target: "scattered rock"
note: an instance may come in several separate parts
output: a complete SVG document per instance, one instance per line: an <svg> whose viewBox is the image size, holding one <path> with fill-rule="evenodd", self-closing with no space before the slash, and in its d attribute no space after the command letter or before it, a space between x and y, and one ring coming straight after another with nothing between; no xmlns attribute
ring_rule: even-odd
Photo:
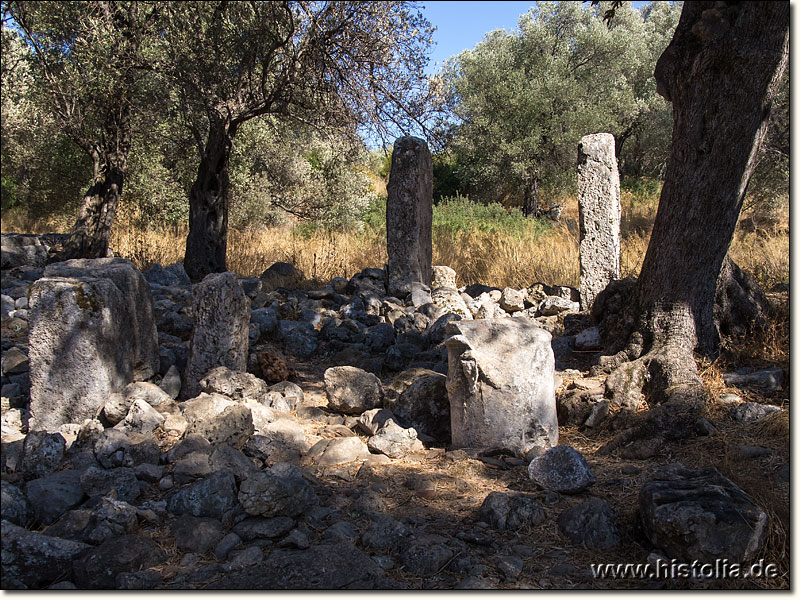
<svg viewBox="0 0 800 600"><path fill-rule="evenodd" d="M86 551L73 562L74 580L77 586L82 589L112 589L116 582L116 577L121 573L135 572L159 565L167 560L167 555L152 539L139 535L130 534L112 538L99 546Z"/></svg>
<svg viewBox="0 0 800 600"><path fill-rule="evenodd" d="M76 470L67 469L53 473L44 477L30 481L25 489L26 497L32 508L37 522L45 525L53 522L63 513L81 503L85 496L81 483L81 473Z"/></svg>
<svg viewBox="0 0 800 600"><path fill-rule="evenodd" d="M30 431L24 440L22 468L25 472L37 477L52 473L59 465L63 459L66 448L66 441L61 433L50 433L43 431Z"/></svg>
<svg viewBox="0 0 800 600"><path fill-rule="evenodd" d="M273 518L253 517L248 517L236 524L233 529L233 532L246 542L264 538L267 539L275 539L280 538L286 535L294 528L295 524L294 520L290 517L286 516L271 517Z"/></svg>
<svg viewBox="0 0 800 600"><path fill-rule="evenodd" d="M2 572L3 588L10 589L27 587L34 588L43 588L58 579L72 577L72 561L90 547L86 544L62 539L28 531L3 519L1 526L2 554Z"/></svg>
<svg viewBox="0 0 800 600"><path fill-rule="evenodd" d="M561 445L550 449L540 456L533 459L529 465L528 470L529 477L537 484L548 490L566 494L572 494L581 492L596 482L595 477L582 455L572 447L565 445Z"/></svg>
<svg viewBox="0 0 800 600"><path fill-rule="evenodd" d="M732 410L731 414L736 421L743 425L753 423L763 418L768 415L781 410L779 407L767 404L761 404L753 402L744 402L735 406Z"/></svg>
<svg viewBox="0 0 800 600"><path fill-rule="evenodd" d="M541 504L531 494L517 493L491 492L485 499L480 509L480 519L496 529L502 531L509 530L513 531L526 526L532 527L538 525L545 520L545 512Z"/></svg>
<svg viewBox="0 0 800 600"><path fill-rule="evenodd" d="M325 389L329 407L333 410L349 414L360 414L365 411L381 406L384 395L382 386L379 379L375 375L354 367L345 366L328 368L324 374Z"/></svg>
<svg viewBox="0 0 800 600"><path fill-rule="evenodd" d="M366 458L370 455L369 449L366 444L357 437L344 437L340 438L328 439L321 440L312 446L305 457L307 462L321 466L330 466L347 463Z"/></svg>
<svg viewBox="0 0 800 600"><path fill-rule="evenodd" d="M417 433L415 429L399 427L395 421L390 419L385 422L376 435L372 436L367 443L368 448L373 451L384 454L389 457L397 459L405 457L408 453L424 451L424 446L417 438Z"/></svg>
<svg viewBox="0 0 800 600"><path fill-rule="evenodd" d="M507 581L513 581L521 574L524 564L523 559L517 556L501 556L498 560L497 567L503 577Z"/></svg>
<svg viewBox="0 0 800 600"><path fill-rule="evenodd" d="M189 515L181 515L173 522L171 529L177 548L185 552L191 552L199 554L205 554L221 539L223 532L222 524L218 520L209 518L200 518Z"/></svg>
<svg viewBox="0 0 800 600"><path fill-rule="evenodd" d="M606 502L600 498L592 497L564 511L558 516L558 525L561 532L569 538L572 542L593 550L606 550L616 547L620 542L620 535L615 523L614 513Z"/></svg>
<svg viewBox="0 0 800 600"><path fill-rule="evenodd" d="M270 517L283 515L293 517L305 513L318 503L317 497L313 488L303 477L297 466L287 463L278 463L269 469L251 474L242 484L239 494L239 500L247 514Z"/></svg>
<svg viewBox="0 0 800 600"><path fill-rule="evenodd" d="M20 489L3 479L0 483L1 488L0 503L0 514L2 514L2 518L7 520L16 525L24 527L33 517L33 511L27 499Z"/></svg>
<svg viewBox="0 0 800 600"><path fill-rule="evenodd" d="M137 478L133 469L122 467L106 470L91 466L80 475L80 483L85 493L90 497L103 496L113 491L117 494L117 498L126 502L134 502L140 495L141 485Z"/></svg>
<svg viewBox="0 0 800 600"><path fill-rule="evenodd" d="M169 496L167 502L169 512L176 515L182 515L186 514L198 517L206 517L222 519L225 513L235 508L238 502L234 475L230 471L222 470L189 485L178 489Z"/></svg>

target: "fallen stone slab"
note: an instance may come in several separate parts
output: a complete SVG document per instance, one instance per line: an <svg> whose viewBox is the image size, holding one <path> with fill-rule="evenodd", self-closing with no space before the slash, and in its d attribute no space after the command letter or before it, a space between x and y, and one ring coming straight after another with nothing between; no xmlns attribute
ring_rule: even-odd
<svg viewBox="0 0 800 600"><path fill-rule="evenodd" d="M664 551L672 558L689 561L696 560L712 562L720 557L732 562L744 562L752 558L760 549L766 536L768 520L766 513L742 490L713 467L696 470L685 469L681 464L664 470L642 486L639 496L639 510L643 531L654 545Z"/></svg>

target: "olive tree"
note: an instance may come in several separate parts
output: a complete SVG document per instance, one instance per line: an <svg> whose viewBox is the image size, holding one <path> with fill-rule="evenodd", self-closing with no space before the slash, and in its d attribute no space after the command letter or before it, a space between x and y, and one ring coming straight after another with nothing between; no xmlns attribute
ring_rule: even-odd
<svg viewBox="0 0 800 600"><path fill-rule="evenodd" d="M412 4L401 2L267 2L257 1L237 2L170 2L163 41L164 69L176 85L175 103L194 139L199 158L196 178L191 188L189 226L184 265L193 281L225 269L230 185L229 167L238 130L249 120L266 115L297 121L321 128L371 126L385 132L391 123L403 131L419 120L425 107L424 68L432 30Z"/></svg>
<svg viewBox="0 0 800 600"><path fill-rule="evenodd" d="M29 61L36 85L46 93L51 111L63 133L91 158L92 180L80 206L78 217L60 255L61 259L82 257L91 258L106 256L111 227L123 189L131 143L131 113L144 77L141 67L146 63L147 41L158 19L159 3L130 1L60 2L38 2L16 1L5 5L30 50Z"/></svg>
<svg viewBox="0 0 800 600"><path fill-rule="evenodd" d="M447 63L440 78L447 111L444 125L450 129L446 145L469 192L485 200L521 202L526 215L539 215L539 191L542 185L554 186L573 175L575 149L580 138L589 132L608 131L615 134L619 154L628 139L652 123L652 113L668 111L666 103L657 96L651 73L657 56L667 44L678 13L669 6L639 10L620 7L609 30L598 9L572 2L539 2L537 7L520 17L518 30L510 33L502 30L491 32L474 49L463 52Z"/></svg>

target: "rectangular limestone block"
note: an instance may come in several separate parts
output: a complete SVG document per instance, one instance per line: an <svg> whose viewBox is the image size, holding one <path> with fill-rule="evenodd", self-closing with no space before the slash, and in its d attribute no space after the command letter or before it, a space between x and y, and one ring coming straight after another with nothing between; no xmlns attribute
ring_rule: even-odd
<svg viewBox="0 0 800 600"><path fill-rule="evenodd" d="M554 383L554 357L551 345L551 334L525 319L506 318L453 321L447 325L448 372L446 385L450 404L453 447L503 449L522 455L536 448L544 450L557 444L558 436Z"/></svg>

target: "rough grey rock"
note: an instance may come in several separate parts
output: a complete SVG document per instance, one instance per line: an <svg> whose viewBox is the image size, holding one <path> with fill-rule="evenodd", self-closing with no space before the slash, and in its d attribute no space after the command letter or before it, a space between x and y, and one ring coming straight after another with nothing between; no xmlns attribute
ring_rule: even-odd
<svg viewBox="0 0 800 600"><path fill-rule="evenodd" d="M267 470L251 474L241 485L239 495L239 501L247 514L267 517L282 516L294 517L305 513L318 504L316 493L310 483L305 480L297 466L289 463L278 463Z"/></svg>
<svg viewBox="0 0 800 600"><path fill-rule="evenodd" d="M375 513L368 528L362 535L360 541L361 545L368 550L377 551L385 551L399 546L407 540L412 533L411 528L387 515L382 513Z"/></svg>
<svg viewBox="0 0 800 600"><path fill-rule="evenodd" d="M3 270L23 266L43 267L48 259L48 247L41 240L39 236L31 234L8 233L0 235L0 266Z"/></svg>
<svg viewBox="0 0 800 600"><path fill-rule="evenodd" d="M457 288L456 279L457 274L456 274L455 270L448 266L433 266L432 269L431 289L435 289L441 287L445 287L455 289Z"/></svg>
<svg viewBox="0 0 800 600"><path fill-rule="evenodd" d="M376 435L383 425L389 420L395 418L393 413L387 409L380 409L376 408L362 413L359 417L359 426L366 434L371 436Z"/></svg>
<svg viewBox="0 0 800 600"><path fill-rule="evenodd" d="M117 467L132 467L144 463L158 464L160 453L157 443L152 435L133 432L124 432L111 428L103 431L98 437L94 445L94 454L99 464L106 469Z"/></svg>
<svg viewBox="0 0 800 600"><path fill-rule="evenodd" d="M204 452L193 452L177 460L174 465L172 472L172 476L174 483L181 484L188 483L209 475L213 472L210 461L209 454Z"/></svg>
<svg viewBox="0 0 800 600"><path fill-rule="evenodd" d="M473 316L465 301L455 288L451 288L442 287L433 289L431 293L432 303L438 307L446 314L453 313L466 320L472 320Z"/></svg>
<svg viewBox="0 0 800 600"><path fill-rule="evenodd" d="M322 537L323 543L335 543L344 541L353 543L359 538L359 528L354 524L347 521L337 521L325 530Z"/></svg>
<svg viewBox="0 0 800 600"><path fill-rule="evenodd" d="M542 506L532 494L517 493L491 492L485 499L480 510L480 519L496 529L502 531L508 530L512 531L526 526L533 527L544 521L546 515Z"/></svg>
<svg viewBox="0 0 800 600"><path fill-rule="evenodd" d="M408 136L399 138L395 141L389 180L387 187L387 210L386 214L388 263L387 268L387 290L390 295L404 298L412 289L411 284L415 282L430 285L432 274L432 161L426 142L420 139Z"/></svg>
<svg viewBox="0 0 800 600"><path fill-rule="evenodd" d="M731 412L734 419L739 423L743 425L753 423L763 418L768 415L781 410L779 407L767 404L761 404L753 402L744 402L734 407Z"/></svg>
<svg viewBox="0 0 800 600"><path fill-rule="evenodd" d="M755 388L764 394L769 395L778 391L782 388L784 379L783 369L777 366L776 368L766 369L750 372L739 371L732 373L723 374L723 378L725 385L730 386Z"/></svg>
<svg viewBox="0 0 800 600"><path fill-rule="evenodd" d="M398 558L401 565L409 572L421 575L432 575L440 571L455 554L454 550L445 544L446 538L436 535L421 535L403 545Z"/></svg>
<svg viewBox="0 0 800 600"><path fill-rule="evenodd" d="M582 330L575 338L575 348L578 350L597 350L602 348L602 339L600 335L599 329L596 325Z"/></svg>
<svg viewBox="0 0 800 600"><path fill-rule="evenodd" d="M110 589L115 586L117 574L129 572L134 572L156 566L167 560L167 554L151 539L143 536L132 534L125 535L108 539L99 546L86 551L73 562L74 580L77 586L82 589Z"/></svg>
<svg viewBox="0 0 800 600"><path fill-rule="evenodd" d="M40 477L54 471L62 461L66 448L66 441L61 433L49 433L42 431L32 431L26 435L23 447L23 458L22 467L24 471L36 477Z"/></svg>
<svg viewBox="0 0 800 600"><path fill-rule="evenodd" d="M0 365L0 373L3 375L10 375L23 373L29 371L29 360L27 354L21 349L15 346L3 353Z"/></svg>
<svg viewBox="0 0 800 600"><path fill-rule="evenodd" d="M245 372L247 368L248 344L248 327L250 319L250 301L237 281L232 272L210 274L204 278L202 282L193 287L192 315L195 323L190 342L188 361L184 378L183 393L186 397L195 397L200 391L200 381L212 368L223 366L235 371Z"/></svg>
<svg viewBox="0 0 800 600"><path fill-rule="evenodd" d="M564 511L558 516L558 525L561 532L573 542L594 550L608 550L617 546L620 542L620 535L615 523L614 513L608 504L600 498L592 497Z"/></svg>
<svg viewBox="0 0 800 600"><path fill-rule="evenodd" d="M548 448L558 442L558 427L554 389L554 363L550 334L525 320L515 319L500 319L491 321L459 321L448 324L447 331L451 336L444 341L448 351L448 373L446 385L450 403L452 442L455 447L488 448L503 448L522 455L535 448Z"/></svg>
<svg viewBox="0 0 800 600"><path fill-rule="evenodd" d="M283 381L270 386L267 393L267 405L275 410L281 412L288 413L295 409L304 399L302 388L296 384L288 381Z"/></svg>
<svg viewBox="0 0 800 600"><path fill-rule="evenodd" d="M2 554L2 572L3 588L8 589L25 586L32 588L43 588L57 579L72 577L72 561L83 552L90 548L87 544L66 540L28 531L4 519L1 526Z"/></svg>
<svg viewBox="0 0 800 600"><path fill-rule="evenodd" d="M121 391L134 377L136 358L133 331L134 321L123 293L110 279L84 279L42 278L31 286L30 297L32 306L29 332L31 373L31 430L54 430L64 423L80 423L95 416L110 394Z"/></svg>
<svg viewBox="0 0 800 600"><path fill-rule="evenodd" d="M620 230L621 214L619 174L617 168L614 137L607 132L583 136L578 147L578 181L580 248L580 281L581 309L591 309L595 298L611 280L619 279L621 261Z"/></svg>
<svg viewBox="0 0 800 600"><path fill-rule="evenodd" d="M549 296L542 300L538 307L538 313L542 316L554 316L566 311L574 312L578 312L579 308L579 304L560 297Z"/></svg>
<svg viewBox="0 0 800 600"><path fill-rule="evenodd" d="M151 378L158 370L159 361L158 356L157 333L153 310L153 301L149 285L144 277L129 260L120 258L102 258L98 259L75 259L51 264L45 267L44 277L82 278L107 278L120 290L127 306L127 314L117 316L127 319L130 323L132 336L130 340L133 350L133 378L142 381Z"/></svg>
<svg viewBox="0 0 800 600"><path fill-rule="evenodd" d="M687 561L698 560L711 563L723 557L731 562L745 562L755 556L764 542L768 521L766 513L742 490L713 467L692 471L678 465L657 474L642 486L639 496L640 518L644 532L655 546L667 552L670 557Z"/></svg>
<svg viewBox="0 0 800 600"><path fill-rule="evenodd" d="M116 576L115 583L116 589L121 590L147 590L157 588L163 581L163 577L160 572L153 570L146 570L132 573L128 572L120 573Z"/></svg>
<svg viewBox="0 0 800 600"><path fill-rule="evenodd" d="M516 556L501 556L498 560L498 570L506 581L514 581L520 574L524 565L523 558Z"/></svg>
<svg viewBox="0 0 800 600"><path fill-rule="evenodd" d="M81 483L81 473L76 470L69 469L56 472L50 475L28 482L25 491L26 497L32 508L37 522L43 524L49 524L53 522L63 513L81 503L85 496Z"/></svg>
<svg viewBox="0 0 800 600"><path fill-rule="evenodd" d="M286 516L271 517L273 518L253 517L248 517L236 524L233 529L233 532L246 542L258 539L275 539L280 538L286 535L294 528L295 524L294 520L290 517Z"/></svg>
<svg viewBox="0 0 800 600"><path fill-rule="evenodd" d="M181 515L172 523L171 531L177 547L184 552L191 552L199 554L204 554L211 550L223 535L223 528L221 522L215 519L195 517L190 515Z"/></svg>
<svg viewBox="0 0 800 600"><path fill-rule="evenodd" d="M572 494L581 492L596 482L596 478L582 455L569 445L562 445L551 448L541 455L533 459L528 467L528 475L535 483L548 490L566 494Z"/></svg>
<svg viewBox="0 0 800 600"><path fill-rule="evenodd" d="M21 490L3 479L0 483L1 488L0 501L0 514L2 514L2 518L22 527L26 526L33 517L33 511L30 504Z"/></svg>
<svg viewBox="0 0 800 600"><path fill-rule="evenodd" d="M237 401L250 399L260 402L265 402L268 386L265 381L249 373L233 371L223 366L211 369L202 379L199 384L202 391L209 394L218 393Z"/></svg>
<svg viewBox="0 0 800 600"><path fill-rule="evenodd" d="M52 536L93 544L99 544L112 537L130 533L137 524L137 509L128 503L109 497L99 499L93 508L89 509L82 508L68 512L46 529L45 534Z"/></svg>
<svg viewBox="0 0 800 600"><path fill-rule="evenodd" d="M357 437L340 437L342 438L325 439L321 440L312 446L306 455L305 460L310 463L321 466L330 466L343 464L367 458L370 454L369 449L366 444Z"/></svg>
<svg viewBox="0 0 800 600"><path fill-rule="evenodd" d="M161 414L147 402L141 399L137 399L132 402L125 418L114 427L120 431L144 434L151 433L164 423L165 417Z"/></svg>
<svg viewBox="0 0 800 600"><path fill-rule="evenodd" d="M368 556L349 543L342 542L337 544L322 544L313 546L306 550L275 550L260 564L258 569L250 569L228 575L215 581L215 585L225 589L304 589L327 590L352 589L400 589L399 583L387 578L381 568Z"/></svg>
<svg viewBox="0 0 800 600"><path fill-rule="evenodd" d="M409 386L393 401L387 401L383 404L395 414L397 423L404 427L413 428L437 441L450 442L450 405L446 385L446 377L439 374L434 374L417 379Z"/></svg>
<svg viewBox="0 0 800 600"><path fill-rule="evenodd" d="M81 474L80 480L81 486L86 494L91 497L103 496L115 490L118 499L127 502L134 502L138 497L141 490L141 485L137 478L133 469L125 467L121 467L107 470L91 466Z"/></svg>
<svg viewBox="0 0 800 600"><path fill-rule="evenodd" d="M243 448L248 442L255 431L252 414L250 408L243 404L234 402L221 395L214 394L210 395L203 393L198 397L183 403L183 415L188 421L187 434L200 434L213 445L226 444L238 449Z"/></svg>
<svg viewBox="0 0 800 600"><path fill-rule="evenodd" d="M221 539L216 545L214 549L214 555L219 560L225 560L231 551L242 542L241 538L235 532L230 532Z"/></svg>
<svg viewBox="0 0 800 600"><path fill-rule="evenodd" d="M417 431L412 428L404 428L398 425L395 421L390 419L386 421L374 436L370 437L367 443L368 448L373 451L397 459L405 457L409 453L424 451L424 446L417 437Z"/></svg>
<svg viewBox="0 0 800 600"><path fill-rule="evenodd" d="M349 414L360 414L365 411L381 406L384 398L383 388L378 378L373 374L355 367L343 366L328 368L324 374L325 389L329 407L333 410Z"/></svg>
<svg viewBox="0 0 800 600"><path fill-rule="evenodd" d="M235 478L231 471L221 470L207 477L189 485L178 489L170 495L167 501L167 506L170 513L177 515L187 514L198 517L208 517L220 519L229 511L236 507L238 503Z"/></svg>
<svg viewBox="0 0 800 600"><path fill-rule="evenodd" d="M507 312L512 313L524 310L525 306L526 291L522 291L507 287L503 291L499 303L501 308Z"/></svg>

